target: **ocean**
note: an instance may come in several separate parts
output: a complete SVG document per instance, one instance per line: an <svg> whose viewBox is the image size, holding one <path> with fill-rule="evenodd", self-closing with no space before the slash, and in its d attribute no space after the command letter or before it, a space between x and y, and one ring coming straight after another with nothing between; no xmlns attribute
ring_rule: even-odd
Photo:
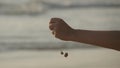
<svg viewBox="0 0 120 68"><path fill-rule="evenodd" d="M78 48L78 47L82 48L87 48L92 47L91 45L79 43L69 42L62 41L58 39L54 38L54 36L52 36L51 32L48 27L50 25L48 25L51 18L56 17L61 18L67 22L70 26L76 29L96 30L120 30L120 18L119 20L120 14L119 1L114 1L112 0L108 2L107 0L99 2L98 0L87 2L80 0L82 1L76 0L72 0L63 2L56 0L47 1L45 0L38 0L34 1L30 0L23 0L19 2L16 0L14 2L6 1L8 0L4 1L1 0L0 7L1 8L0 13L0 50L1 52L5 51L21 49L37 49L62 48ZM80 5L83 1L84 4ZM52 45L47 45L50 44ZM107 7L106 5L107 3Z"/></svg>
<svg viewBox="0 0 120 68"><path fill-rule="evenodd" d="M88 44L80 43L69 41L63 41L58 39L54 37L49 29L49 22L51 18L56 17L61 18L72 27L76 29L95 30L115 30L120 31L120 1L118 0L0 0L0 68L120 68L120 52L111 49L103 48L95 46ZM66 53L67 52L69 57L65 58L63 54L62 56L60 53L62 51Z"/></svg>

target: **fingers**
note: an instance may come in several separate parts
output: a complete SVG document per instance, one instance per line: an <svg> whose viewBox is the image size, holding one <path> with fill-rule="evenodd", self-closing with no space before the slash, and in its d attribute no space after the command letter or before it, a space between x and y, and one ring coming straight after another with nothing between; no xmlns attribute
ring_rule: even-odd
<svg viewBox="0 0 120 68"><path fill-rule="evenodd" d="M49 28L50 30L54 30L56 22L57 23L58 23L58 19L60 18L51 18L50 22L49 23Z"/></svg>
<svg viewBox="0 0 120 68"><path fill-rule="evenodd" d="M62 21L62 19L58 18L51 18L50 23L48 24L58 23Z"/></svg>
<svg viewBox="0 0 120 68"><path fill-rule="evenodd" d="M52 30L56 27L56 25L63 22L63 20L59 18L51 18L50 22L49 23L49 29Z"/></svg>
<svg viewBox="0 0 120 68"><path fill-rule="evenodd" d="M55 25L54 24L50 24L49 27L49 28L52 32L53 35L55 35Z"/></svg>
<svg viewBox="0 0 120 68"><path fill-rule="evenodd" d="M53 30L55 26L54 27L54 23L56 23L52 17L49 23L49 29L52 30Z"/></svg>
<svg viewBox="0 0 120 68"><path fill-rule="evenodd" d="M60 26L60 24L62 21L62 19L58 18L51 18L50 22L49 23L49 28L52 32L53 35L56 35L56 31L58 27L59 28L58 26Z"/></svg>
<svg viewBox="0 0 120 68"><path fill-rule="evenodd" d="M59 21L63 19L57 18L51 18L51 21Z"/></svg>
<svg viewBox="0 0 120 68"><path fill-rule="evenodd" d="M54 30L55 26L54 24L49 24L49 28L50 30Z"/></svg>

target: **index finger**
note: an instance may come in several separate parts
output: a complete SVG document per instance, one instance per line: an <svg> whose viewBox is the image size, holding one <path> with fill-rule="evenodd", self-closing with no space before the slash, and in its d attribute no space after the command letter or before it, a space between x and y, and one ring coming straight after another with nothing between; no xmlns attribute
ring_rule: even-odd
<svg viewBox="0 0 120 68"><path fill-rule="evenodd" d="M53 23L57 23L61 21L63 19L57 18L51 18L50 23L52 24Z"/></svg>

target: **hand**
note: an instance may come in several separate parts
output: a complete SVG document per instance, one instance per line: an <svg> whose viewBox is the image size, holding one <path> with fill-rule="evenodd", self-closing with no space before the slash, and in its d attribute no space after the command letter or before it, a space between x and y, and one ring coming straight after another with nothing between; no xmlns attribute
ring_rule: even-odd
<svg viewBox="0 0 120 68"><path fill-rule="evenodd" d="M74 29L73 29L66 23L61 19L59 18L52 18L50 21L49 26L50 31L51 30L53 35L57 38L62 39L60 40L70 41L74 34L72 33L74 33Z"/></svg>

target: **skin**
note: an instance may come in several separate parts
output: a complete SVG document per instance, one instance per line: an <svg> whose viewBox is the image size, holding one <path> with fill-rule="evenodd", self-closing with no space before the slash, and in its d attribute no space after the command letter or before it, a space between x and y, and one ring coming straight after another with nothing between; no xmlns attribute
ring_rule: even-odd
<svg viewBox="0 0 120 68"><path fill-rule="evenodd" d="M65 41L72 41L84 43L88 44L92 44L94 45L103 47L113 49L120 51L120 31L98 31L88 30L74 29L68 25L65 21L59 18L52 18L50 21L49 25L49 29L51 30L53 35L57 38Z"/></svg>

